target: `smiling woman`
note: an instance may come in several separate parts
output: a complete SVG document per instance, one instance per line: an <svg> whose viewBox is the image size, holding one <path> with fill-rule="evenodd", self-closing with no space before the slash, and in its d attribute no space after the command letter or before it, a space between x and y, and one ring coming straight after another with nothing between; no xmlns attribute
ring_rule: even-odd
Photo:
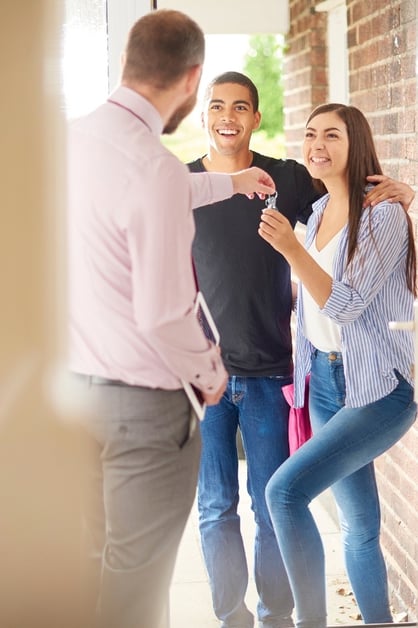
<svg viewBox="0 0 418 628"><path fill-rule="evenodd" d="M413 425L416 415L411 367L414 357L413 337L406 331L394 335L390 330L390 320L412 320L416 290L416 261L411 220L399 203L379 202L372 207L367 199L369 173L382 174L369 123L358 108L330 102L316 108L307 121L303 151L305 164L310 174L326 186L325 194L313 204L313 212L308 222L305 246L298 242L286 217L268 209L263 212L258 233L283 255L299 278L294 383L296 408L304 406L305 376L310 375L309 410L314 436L276 470L266 488L267 503L295 601L296 615L314 628L326 628L326 601L322 542L308 504L330 486L338 506L348 576L365 623L392 622L385 565L379 538L381 526L378 491L375 478L374 460L394 445ZM318 583L312 596L312 582Z"/></svg>
<svg viewBox="0 0 418 628"><path fill-rule="evenodd" d="M305 130L303 145L303 155L305 164L313 178L322 182L330 193L336 183L344 188L344 197L340 188L338 196L337 223L335 227L337 231L342 227L342 221L346 221L348 213L348 184L347 175L349 142L347 126L338 114L334 111L329 111L310 119ZM324 216L321 230L326 231L326 221ZM331 201L328 201L328 212L330 211Z"/></svg>

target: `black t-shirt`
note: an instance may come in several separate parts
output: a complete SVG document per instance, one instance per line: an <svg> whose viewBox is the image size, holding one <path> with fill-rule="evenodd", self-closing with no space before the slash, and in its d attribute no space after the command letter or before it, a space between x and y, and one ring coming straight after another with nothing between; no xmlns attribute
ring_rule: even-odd
<svg viewBox="0 0 418 628"><path fill-rule="evenodd" d="M193 245L193 254L199 286L205 297L220 333L222 356L229 375L256 376L289 375L292 371L292 351L290 325L291 307L290 269L285 259L257 234L261 212L266 202L257 198L250 200L245 195L237 194L230 198L195 210L196 233ZM278 195L276 202L278 208L290 221L294 228L297 219L305 224L310 215L312 202L318 198L318 194L313 187L311 177L304 166L293 160L280 160L254 153L252 166L257 166L268 172L275 182ZM191 172L205 171L202 160L198 159L188 165Z"/></svg>

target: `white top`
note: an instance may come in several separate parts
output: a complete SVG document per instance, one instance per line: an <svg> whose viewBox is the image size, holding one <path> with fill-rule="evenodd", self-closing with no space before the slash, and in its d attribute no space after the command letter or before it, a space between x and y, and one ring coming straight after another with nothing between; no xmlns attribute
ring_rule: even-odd
<svg viewBox="0 0 418 628"><path fill-rule="evenodd" d="M414 335L408 330L391 331L389 321L408 321L414 318L414 297L407 287L406 278L406 263L408 247L408 235L407 216L401 205L384 201L363 211L360 221L355 255L347 269L348 227L344 227L338 242L332 273L332 291L322 310L330 318L340 326L342 351L346 389L345 406L350 407L359 407L385 397L398 386L397 370L413 387L411 368L414 359ZM310 372L313 346L311 342L304 336L303 329L305 315L302 292L299 285L297 313L297 326L295 352L295 407L302 407L304 402L306 375ZM306 234L306 247L308 251L315 237L330 195L326 195L313 204L313 213L308 222Z"/></svg>
<svg viewBox="0 0 418 628"><path fill-rule="evenodd" d="M305 287L302 284L303 305L305 313L303 329L305 337L310 341L315 348L321 351L328 352L334 351L341 352L341 337L340 326L337 324L322 311ZM309 253L319 266L332 277L334 259L342 229L319 251L316 244L316 238L312 243L308 250Z"/></svg>

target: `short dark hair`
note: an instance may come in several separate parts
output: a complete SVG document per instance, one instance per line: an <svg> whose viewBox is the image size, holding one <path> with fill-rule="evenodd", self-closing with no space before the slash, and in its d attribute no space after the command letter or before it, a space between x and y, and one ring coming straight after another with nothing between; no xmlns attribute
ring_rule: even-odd
<svg viewBox="0 0 418 628"><path fill-rule="evenodd" d="M125 49L125 61L122 73L122 80L132 80L146 83L160 89L171 86L192 67L203 64L205 51L205 40L203 32L197 23L188 16L177 10L161 9L150 12L139 19L131 28Z"/></svg>
<svg viewBox="0 0 418 628"><path fill-rule="evenodd" d="M227 71L213 78L207 86L204 95L204 102L210 99L210 91L214 86L229 83L238 84L248 88L250 95L250 99L255 113L258 112L259 104L259 96L257 88L251 79L242 73L234 71Z"/></svg>

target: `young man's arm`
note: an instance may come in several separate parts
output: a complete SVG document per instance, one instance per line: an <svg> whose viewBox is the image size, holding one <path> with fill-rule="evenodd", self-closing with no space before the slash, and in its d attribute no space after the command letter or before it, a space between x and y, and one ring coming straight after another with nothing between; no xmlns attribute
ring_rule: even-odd
<svg viewBox="0 0 418 628"><path fill-rule="evenodd" d="M373 206L384 200L391 202L399 202L407 212L409 209L411 204L415 197L415 192L408 184L397 181L385 175L372 175L367 177L367 181L377 184L368 193L365 197L363 206L366 207L370 205Z"/></svg>

